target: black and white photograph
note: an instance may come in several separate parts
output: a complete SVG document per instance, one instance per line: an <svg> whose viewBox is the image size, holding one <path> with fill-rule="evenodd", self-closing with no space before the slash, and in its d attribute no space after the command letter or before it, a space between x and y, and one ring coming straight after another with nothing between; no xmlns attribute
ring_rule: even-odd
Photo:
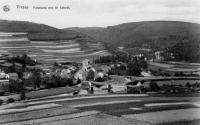
<svg viewBox="0 0 200 125"><path fill-rule="evenodd" d="M0 0L0 125L200 125L200 0Z"/></svg>

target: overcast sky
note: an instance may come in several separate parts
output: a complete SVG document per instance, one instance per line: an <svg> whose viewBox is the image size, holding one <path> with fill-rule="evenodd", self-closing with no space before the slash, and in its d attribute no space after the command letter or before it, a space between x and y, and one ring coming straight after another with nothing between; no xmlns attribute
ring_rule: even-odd
<svg viewBox="0 0 200 125"><path fill-rule="evenodd" d="M3 9L0 10L0 19L17 20L30 21L38 23L41 23L53 26L58 28L77 27L87 27L96 26L103 27L112 25L116 25L121 23L132 22L144 21L155 20L167 20L186 21L191 22L200 23L200 0L0 0L0 4L1 8L5 5L9 5L11 9L9 12L4 12ZM39 7L56 6L69 6L71 9L57 10L37 10L33 9L33 6ZM28 9L17 9L16 5L25 5L29 7Z"/></svg>

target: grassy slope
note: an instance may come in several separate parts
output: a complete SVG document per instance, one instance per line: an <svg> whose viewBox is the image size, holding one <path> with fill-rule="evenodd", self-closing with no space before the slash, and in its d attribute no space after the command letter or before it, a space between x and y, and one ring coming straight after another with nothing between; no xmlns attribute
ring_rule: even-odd
<svg viewBox="0 0 200 125"><path fill-rule="evenodd" d="M108 46L116 47L120 46L124 46L125 48L129 48L127 52L131 53L129 54L134 54L138 49L139 48L144 48L151 49L155 51L160 50L164 50L168 49L174 51L178 50L174 50L173 46L177 46L177 43L179 48L184 48L186 49L179 49L181 51L176 52L180 58L179 60L193 61L198 60L198 57L200 54L199 48L200 44L199 38L200 32L200 25L195 23L182 22L174 21L146 21L144 22L140 22L120 24L121 25L112 26L105 28L96 28L98 27L90 28L70 28L70 30L73 30L87 35L99 40L103 41L108 44ZM180 45L179 46L180 43L184 43Z"/></svg>
<svg viewBox="0 0 200 125"><path fill-rule="evenodd" d="M176 122L162 123L156 125L199 125L200 124L200 120L194 120L192 121L182 121Z"/></svg>
<svg viewBox="0 0 200 125"><path fill-rule="evenodd" d="M30 22L22 21L16 21L0 20L0 32L27 32L28 34L28 38L31 40L52 40L69 39L73 39L77 37L81 37L80 33L74 32L76 31L67 30L63 31L59 29L49 26L43 24L39 24Z"/></svg>
<svg viewBox="0 0 200 125"><path fill-rule="evenodd" d="M58 29L42 24L38 24L29 22L21 21L12 21L4 20L0 20L0 31L3 32L30 32L28 33L37 32L50 32L55 31Z"/></svg>
<svg viewBox="0 0 200 125"><path fill-rule="evenodd" d="M34 41L46 41L58 43L61 42L58 40L72 40L80 44L80 48L88 54L92 53L99 50L103 50L106 49L104 44L102 44L98 46L90 46L91 44L95 44L100 42L92 38L82 34L75 31L69 30L71 29L65 30L57 29L53 27L48 26L43 24L39 24L30 22L20 21L14 21L0 20L0 32L26 32L29 39L29 40ZM74 61L77 60L81 60L86 57L75 57L71 58L70 59ZM17 54L24 53L24 51L18 51L20 50L15 51L13 50L9 50L13 53ZM5 46L13 46L17 43L13 42L11 43L6 43ZM30 42L28 41L26 41L22 44L27 47ZM30 52L34 54L34 52L39 53L37 52L41 53L40 49L35 50L37 51L32 52ZM94 58L94 56L91 56L87 58ZM63 53L59 53L59 55L61 54ZM1 44L2 46L4 45L2 44Z"/></svg>
<svg viewBox="0 0 200 125"><path fill-rule="evenodd" d="M131 47L135 47L135 45L140 46L144 44L150 45L151 46L156 45L157 42L161 42L165 45L162 45L166 47L177 41L172 38L168 40L166 39L170 36L187 36L194 35L200 33L200 26L199 24L183 22L169 21L148 21L144 22L128 23L112 26L105 28L69 28L72 30L86 34L95 38L106 42L115 46L125 46L129 48Z"/></svg>

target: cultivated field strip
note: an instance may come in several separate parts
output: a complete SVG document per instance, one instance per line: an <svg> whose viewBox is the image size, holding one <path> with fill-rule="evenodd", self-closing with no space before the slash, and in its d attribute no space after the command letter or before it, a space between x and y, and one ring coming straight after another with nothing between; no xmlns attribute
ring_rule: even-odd
<svg viewBox="0 0 200 125"><path fill-rule="evenodd" d="M103 44L99 42L92 42L87 40L83 41L75 40L70 40L40 41L31 41L27 38L27 34L25 33L18 33L20 34L14 33L0 33L0 54L6 54L4 53L15 55L26 53L27 54L34 59L38 60L39 61L50 63L54 63L55 61L60 62L62 62L70 60L81 60L86 58L91 59L93 59L103 55L108 55L110 54L105 48Z"/></svg>

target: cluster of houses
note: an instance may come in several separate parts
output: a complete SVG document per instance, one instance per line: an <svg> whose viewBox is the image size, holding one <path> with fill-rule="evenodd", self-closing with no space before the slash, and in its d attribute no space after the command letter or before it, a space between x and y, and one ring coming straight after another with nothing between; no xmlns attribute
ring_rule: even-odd
<svg viewBox="0 0 200 125"><path fill-rule="evenodd" d="M103 68L99 69L99 67L96 67L91 64L90 63L88 59L85 59L82 64L82 67L75 73L74 77L75 79L79 79L83 81L89 80L87 81L93 81L98 78L102 78L107 75L107 71L104 69Z"/></svg>
<svg viewBox="0 0 200 125"><path fill-rule="evenodd" d="M33 70L37 70L40 72L38 72L42 79L44 76L50 77L54 75L61 77L59 78L68 79L72 79L76 81L79 79L81 81L93 81L97 79L98 78L102 78L108 74L105 73L107 72L102 69L100 70L96 68L90 63L88 59L84 59L82 63L78 64L79 63L73 64L74 63L66 64L58 64L57 66L49 65L39 65L31 66L27 65L25 70L22 75L22 78L26 80L31 78L34 74ZM20 70L20 69L22 66L22 64L5 62L2 61L2 63L0 63L0 91L5 88L5 85L8 85L10 80L15 81L19 80L19 74L16 72L14 72L10 73L9 69L10 69L14 66Z"/></svg>

